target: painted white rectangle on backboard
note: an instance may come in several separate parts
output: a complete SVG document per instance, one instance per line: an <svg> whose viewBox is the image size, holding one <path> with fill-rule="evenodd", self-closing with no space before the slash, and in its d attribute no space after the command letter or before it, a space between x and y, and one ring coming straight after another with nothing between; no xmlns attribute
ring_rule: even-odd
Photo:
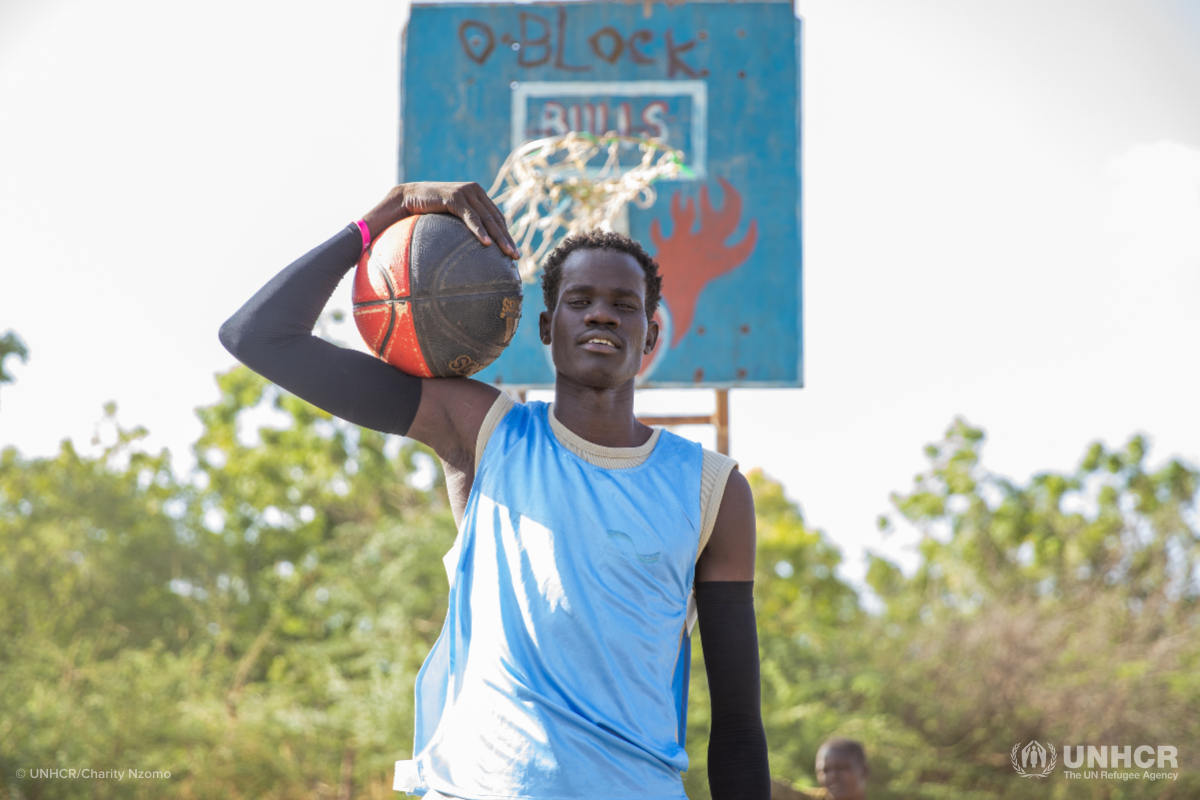
<svg viewBox="0 0 1200 800"><path fill-rule="evenodd" d="M514 82L512 89L511 150L531 139L562 134L575 129L599 135L612 131L623 134L656 138L683 151L686 164L694 174L693 181L707 178L707 129L708 93L706 81L697 80L674 81L548 81Z"/></svg>

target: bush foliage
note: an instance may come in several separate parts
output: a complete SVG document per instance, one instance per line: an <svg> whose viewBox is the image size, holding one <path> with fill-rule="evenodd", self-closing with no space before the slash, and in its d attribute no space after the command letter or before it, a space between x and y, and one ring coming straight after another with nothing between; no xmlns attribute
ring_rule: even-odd
<svg viewBox="0 0 1200 800"><path fill-rule="evenodd" d="M101 426L102 453L83 456L67 441L54 458L24 459L11 447L0 454L0 621L0 792L14 798L391 798L392 763L411 754L414 676L442 626L447 582L441 559L456 535L437 461L422 446L341 423L240 368L219 377L221 400L199 411L203 424L193 475L178 476L167 453L148 454L136 447L145 431L122 428L110 407ZM983 432L956 420L909 492L894 496L895 514L923 531L919 567L910 577L881 557L871 560L865 597L837 576L841 553L826 534L810 528L778 483L752 472L759 527L757 594L765 723L778 782L811 787L816 747L833 733L861 739L871 759L871 798L1188 798L1200 796L1195 742L1200 741L1200 534L1196 514L1198 471L1178 460L1151 470L1141 437L1114 451L1094 444L1072 474L1041 473L1022 486L989 473L980 462ZM1179 780L1081 780L1020 778L1008 763L1012 744L1031 740L1078 745L1176 745ZM694 647L686 785L690 798L706 798L707 697L701 647ZM17 779L17 770L56 768L170 772L170 779Z"/></svg>

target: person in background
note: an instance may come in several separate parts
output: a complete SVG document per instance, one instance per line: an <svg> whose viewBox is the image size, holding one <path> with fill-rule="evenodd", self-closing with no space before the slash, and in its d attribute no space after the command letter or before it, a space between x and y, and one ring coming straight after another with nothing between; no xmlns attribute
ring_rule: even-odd
<svg viewBox="0 0 1200 800"><path fill-rule="evenodd" d="M866 800L866 788L869 772L863 747L858 741L842 738L830 738L821 745L817 752L815 768L819 788L793 787L788 781L778 778L772 778L771 800Z"/></svg>
<svg viewBox="0 0 1200 800"><path fill-rule="evenodd" d="M816 758L816 775L818 782L830 800L865 800L869 770L862 744L856 741L842 738L832 738L825 741L819 749Z"/></svg>

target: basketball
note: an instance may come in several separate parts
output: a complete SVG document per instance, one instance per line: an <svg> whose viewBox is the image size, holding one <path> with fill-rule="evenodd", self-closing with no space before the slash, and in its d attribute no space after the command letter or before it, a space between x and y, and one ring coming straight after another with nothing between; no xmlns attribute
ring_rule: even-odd
<svg viewBox="0 0 1200 800"><path fill-rule="evenodd" d="M513 338L520 318L523 293L517 267L497 245L484 246L460 218L447 214L423 214L405 218L380 234L358 261L352 292L354 320L365 342L378 357L406 373L417 377L466 377L479 371L496 359Z"/></svg>

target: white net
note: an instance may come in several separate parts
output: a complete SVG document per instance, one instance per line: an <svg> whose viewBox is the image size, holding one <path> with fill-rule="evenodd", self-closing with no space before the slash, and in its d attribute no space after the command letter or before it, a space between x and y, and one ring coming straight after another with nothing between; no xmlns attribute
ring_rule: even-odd
<svg viewBox="0 0 1200 800"><path fill-rule="evenodd" d="M653 139L610 133L598 136L580 131L529 141L516 148L504 162L489 193L506 217L507 225L523 254L517 265L524 281L532 281L545 255L567 235L598 228L610 231L630 201L645 209L655 202L654 182L690 173L680 151ZM637 149L641 160L635 164L621 164L621 154ZM603 167L594 165L603 156Z"/></svg>

